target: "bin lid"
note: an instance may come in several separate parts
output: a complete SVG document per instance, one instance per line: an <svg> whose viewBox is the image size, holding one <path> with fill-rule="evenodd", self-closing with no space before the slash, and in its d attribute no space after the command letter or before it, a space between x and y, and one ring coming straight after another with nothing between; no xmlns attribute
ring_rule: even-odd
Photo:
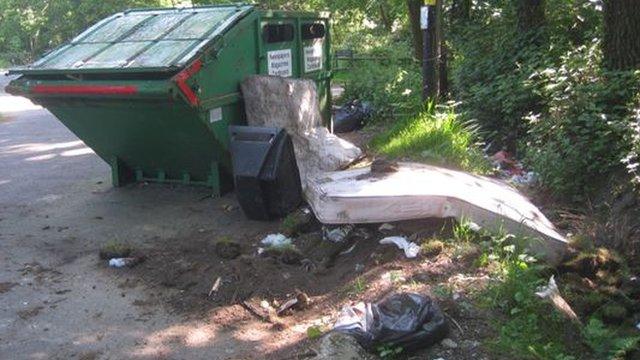
<svg viewBox="0 0 640 360"><path fill-rule="evenodd" d="M183 67L209 42L232 26L239 19L248 13L254 7L250 5L229 5L225 6L130 10L113 15L95 24L66 44L58 48L26 67L11 69L9 73L35 74L56 73L93 73L165 71Z"/></svg>

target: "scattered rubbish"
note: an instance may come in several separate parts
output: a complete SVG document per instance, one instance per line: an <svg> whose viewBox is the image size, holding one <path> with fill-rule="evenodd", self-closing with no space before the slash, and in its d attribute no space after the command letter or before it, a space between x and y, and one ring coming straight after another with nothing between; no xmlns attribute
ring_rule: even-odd
<svg viewBox="0 0 640 360"><path fill-rule="evenodd" d="M396 236L391 237L387 237L379 241L380 244L395 244L399 249L404 250L405 256L408 258L414 258L418 255L420 251L420 247L416 244L412 242L407 241L406 237Z"/></svg>
<svg viewBox="0 0 640 360"><path fill-rule="evenodd" d="M321 338L316 356L311 359L318 360L333 360L337 359L354 360L370 360L375 358L361 347L354 337L341 332L332 331Z"/></svg>
<svg viewBox="0 0 640 360"><path fill-rule="evenodd" d="M456 342L449 338L445 338L439 343L443 346L447 348L453 349L458 347L458 345Z"/></svg>
<svg viewBox="0 0 640 360"><path fill-rule="evenodd" d="M277 234L270 234L265 237L261 242L262 244L270 247L274 247L276 248L288 246L292 245L292 241L291 239L286 237L285 235L279 233Z"/></svg>
<svg viewBox="0 0 640 360"><path fill-rule="evenodd" d="M266 300L262 300L260 303L260 305L263 309L268 310L270 310L272 308L268 301Z"/></svg>
<svg viewBox="0 0 640 360"><path fill-rule="evenodd" d="M379 345L401 346L406 352L429 346L439 342L448 334L448 326L445 318L437 305L428 297L412 293L402 293L392 295L375 304L361 302L353 306L347 306L343 308L334 326L334 330L340 332L354 336L360 345L370 350Z"/></svg>
<svg viewBox="0 0 640 360"><path fill-rule="evenodd" d="M297 292L296 296L286 301L277 309L276 314L280 316L285 313L289 310L296 308L298 309L302 309L306 308L309 304L310 300L307 294L303 292Z"/></svg>
<svg viewBox="0 0 640 360"><path fill-rule="evenodd" d="M377 229L381 232L386 231L390 231L396 228L395 227L395 226L389 223L384 223Z"/></svg>
<svg viewBox="0 0 640 360"><path fill-rule="evenodd" d="M521 163L514 159L511 154L503 150L498 152L491 156L490 159L494 167L498 170L500 177L506 179L511 183L517 185L531 185L535 184L538 178L537 173L530 171L526 171Z"/></svg>
<svg viewBox="0 0 640 360"><path fill-rule="evenodd" d="M355 272L359 273L360 272L364 271L365 267L363 264L358 263L358 264L355 265Z"/></svg>
<svg viewBox="0 0 640 360"><path fill-rule="evenodd" d="M640 329L640 321L637 325L636 323L636 327L639 331Z"/></svg>
<svg viewBox="0 0 640 360"><path fill-rule="evenodd" d="M207 297L211 297L213 293L217 292L220 287L221 283L221 277L217 277L212 286L209 292Z"/></svg>
<svg viewBox="0 0 640 360"><path fill-rule="evenodd" d="M340 256L348 254L354 250L357 244L358 243L354 243L353 245L346 250L343 251L339 253Z"/></svg>
<svg viewBox="0 0 640 360"><path fill-rule="evenodd" d="M337 227L330 230L327 226L323 226L323 239L331 241L335 243L341 242L345 240L354 227L352 224L348 224Z"/></svg>
<svg viewBox="0 0 640 360"><path fill-rule="evenodd" d="M561 295L558 288L553 275L549 279L548 285L540 288L536 295L541 298L550 301L555 308L566 317L570 320L579 324L582 323L581 322L577 315L566 301Z"/></svg>
<svg viewBox="0 0 640 360"><path fill-rule="evenodd" d="M521 175L513 175L509 180L509 182L519 185L531 185L535 184L538 178L538 177L537 173L533 172L532 170Z"/></svg>
<svg viewBox="0 0 640 360"><path fill-rule="evenodd" d="M373 113L373 109L369 103L358 100L352 100L341 107L336 111L333 117L333 129L334 133L344 133L353 131L362 128Z"/></svg>
<svg viewBox="0 0 640 360"><path fill-rule="evenodd" d="M144 261L144 257L140 256L133 256L135 257L114 258L110 259L108 263L110 267L122 268L123 267L133 267Z"/></svg>
<svg viewBox="0 0 640 360"><path fill-rule="evenodd" d="M513 158L511 154L504 150L501 150L492 155L490 159L494 167L503 173L505 177L516 175L522 175L523 171L522 164L521 164Z"/></svg>
<svg viewBox="0 0 640 360"><path fill-rule="evenodd" d="M112 267L122 267L126 266L125 258L113 258L109 260L109 266Z"/></svg>

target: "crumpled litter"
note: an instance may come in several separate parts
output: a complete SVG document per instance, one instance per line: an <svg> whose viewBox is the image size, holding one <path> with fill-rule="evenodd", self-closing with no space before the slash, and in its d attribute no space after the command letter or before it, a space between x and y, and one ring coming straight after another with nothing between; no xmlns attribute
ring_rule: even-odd
<svg viewBox="0 0 640 360"><path fill-rule="evenodd" d="M334 326L334 331L351 335L366 349L370 350L380 345L388 345L399 346L408 351L414 350L432 345L442 340L448 334L448 325L444 316L438 306L431 298L412 293L401 293L388 296L376 304L360 302L354 305L343 307Z"/></svg>
<svg viewBox="0 0 640 360"><path fill-rule="evenodd" d="M111 258L107 264L111 267L119 268L126 267L133 267L137 265L145 260L145 256L135 256L131 257Z"/></svg>
<svg viewBox="0 0 640 360"><path fill-rule="evenodd" d="M262 244L269 247L283 247L287 246L292 245L292 241L291 239L286 237L285 235L279 233L277 234L270 234L265 237L261 242L261 244Z"/></svg>
<svg viewBox="0 0 640 360"><path fill-rule="evenodd" d="M548 285L540 287L535 294L542 299L550 301L553 306L561 313L570 320L575 322L579 324L580 320L569 304L567 302L561 295L553 275L549 279Z"/></svg>
<svg viewBox="0 0 640 360"><path fill-rule="evenodd" d="M510 178L509 181L515 184L522 185L531 185L536 183L538 178L538 174L532 171L530 171L520 175L515 175Z"/></svg>
<svg viewBox="0 0 640 360"><path fill-rule="evenodd" d="M355 227L351 224L345 224L347 225L340 226L330 230L327 226L323 227L323 239L331 241L337 243L344 241L353 229Z"/></svg>
<svg viewBox="0 0 640 360"><path fill-rule="evenodd" d="M416 244L412 242L407 241L406 237L397 236L388 237L384 238L379 241L380 244L394 244L400 249L404 250L405 256L408 258L414 258L418 255L420 251L420 247Z"/></svg>

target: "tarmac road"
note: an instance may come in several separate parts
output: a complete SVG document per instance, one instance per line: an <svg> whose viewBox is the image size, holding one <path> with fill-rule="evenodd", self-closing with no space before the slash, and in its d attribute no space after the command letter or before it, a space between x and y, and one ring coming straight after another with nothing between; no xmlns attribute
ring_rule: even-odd
<svg viewBox="0 0 640 360"><path fill-rule="evenodd" d="M4 94L4 88L9 79L0 74L0 215L0 359L114 359L135 358L200 359L251 358L258 352L261 335L253 335L249 341L240 331L221 330L208 322L189 322L158 307L150 309L134 305L135 300L144 300L149 296L140 287L122 288L117 285L126 279L126 269L111 269L96 257L101 244L113 239L124 240L136 244L148 244L156 239L179 238L197 230L214 234L233 231L251 226L239 211L226 212L222 205L236 202L232 194L219 199L207 198L207 189L194 187L146 186L135 185L118 189L111 188L109 167L48 112L24 99Z"/></svg>

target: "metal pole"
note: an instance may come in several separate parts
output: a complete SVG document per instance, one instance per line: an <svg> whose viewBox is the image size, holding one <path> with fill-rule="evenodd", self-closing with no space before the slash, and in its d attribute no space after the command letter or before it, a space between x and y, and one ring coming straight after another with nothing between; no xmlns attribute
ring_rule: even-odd
<svg viewBox="0 0 640 360"><path fill-rule="evenodd" d="M437 48L435 43L436 33L435 35L436 15L436 0L426 0L426 5L421 8L421 28L423 32L423 59L422 63L423 87L422 95L424 101L435 98L437 92L436 83L436 60Z"/></svg>

